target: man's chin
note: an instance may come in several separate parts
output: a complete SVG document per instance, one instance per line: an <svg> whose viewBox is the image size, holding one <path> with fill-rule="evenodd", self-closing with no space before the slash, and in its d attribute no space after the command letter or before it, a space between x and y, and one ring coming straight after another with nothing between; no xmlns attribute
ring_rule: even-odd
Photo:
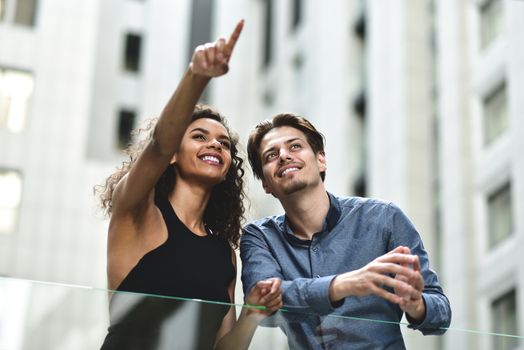
<svg viewBox="0 0 524 350"><path fill-rule="evenodd" d="M307 184L304 182L296 182L288 184L282 188L282 193L285 195L290 195L298 192L301 191L306 188Z"/></svg>

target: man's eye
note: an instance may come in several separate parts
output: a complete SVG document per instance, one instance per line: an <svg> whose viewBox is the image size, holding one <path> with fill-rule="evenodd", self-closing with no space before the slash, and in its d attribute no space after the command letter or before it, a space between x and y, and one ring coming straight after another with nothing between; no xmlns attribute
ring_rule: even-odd
<svg viewBox="0 0 524 350"><path fill-rule="evenodd" d="M276 158L277 155L276 152L272 152L266 155L266 160L269 161L275 158Z"/></svg>
<svg viewBox="0 0 524 350"><path fill-rule="evenodd" d="M292 144L290 148L293 150L298 149L302 148L301 147L301 145L299 144Z"/></svg>

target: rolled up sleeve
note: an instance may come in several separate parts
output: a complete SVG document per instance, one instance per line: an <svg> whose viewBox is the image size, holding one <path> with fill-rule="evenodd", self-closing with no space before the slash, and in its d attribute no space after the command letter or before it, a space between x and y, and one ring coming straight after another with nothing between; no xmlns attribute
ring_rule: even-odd
<svg viewBox="0 0 524 350"><path fill-rule="evenodd" d="M437 275L430 267L428 255L425 249L419 234L412 223L402 211L391 202L388 207L393 229L392 236L393 248L400 245L410 247L411 253L419 257L420 266L425 285L422 296L426 306L426 312L424 320L418 324L410 322L409 328L415 329L420 331L425 335L436 335L443 334L449 326L451 321L451 309L449 301L445 295L439 283Z"/></svg>

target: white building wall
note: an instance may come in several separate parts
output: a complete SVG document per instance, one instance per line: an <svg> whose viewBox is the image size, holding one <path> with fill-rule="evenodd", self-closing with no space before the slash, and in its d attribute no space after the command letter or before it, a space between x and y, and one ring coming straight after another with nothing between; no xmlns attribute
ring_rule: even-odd
<svg viewBox="0 0 524 350"><path fill-rule="evenodd" d="M470 273L473 260L473 249L474 241L471 241L471 218L464 214L471 205L471 179L467 179L467 167L462 156L470 141L467 137L469 128L468 87L467 82L469 78L467 67L468 63L463 46L467 39L465 22L466 16L464 3L455 1L439 1L437 5L438 48L439 54L438 88L440 93L439 104L440 134L444 135L440 147L440 169L442 216L442 230L443 234L441 279L451 303L453 314L452 326L472 329L476 329L478 325L473 303L473 296L474 274ZM448 332L445 338L445 348L450 349L454 347L467 349L475 347L474 338L460 332Z"/></svg>
<svg viewBox="0 0 524 350"><path fill-rule="evenodd" d="M14 235L0 235L0 275L105 287L105 245L107 221L96 215L91 186L102 182L122 158L115 147L116 113L121 106L137 108L139 120L158 115L187 66L191 1L91 1L41 0L35 29L0 24L0 66L33 71L36 83L26 128L18 135L0 129L0 167L21 170L24 181L19 227ZM248 133L256 123L281 111L297 112L309 118L326 136L328 166L327 189L339 195L351 194L355 171L353 148L355 140L349 134L366 138L368 195L394 201L402 207L420 230L430 254L437 252L430 189L433 168L427 158L434 147L423 142L430 131L426 118L419 117L430 104L424 92L428 67L419 61L428 59L422 32L426 30L424 5L414 1L366 1L368 31L366 45L368 115L365 135L355 135L351 104L358 91L357 48L352 37L352 29L359 3L333 0L328 4L304 0L302 21L294 32L290 29L292 0L274 1L274 60L267 70L262 69L263 1L215 0L214 37L228 35L238 19L246 18L246 25L235 52L228 75L212 82L209 88L210 102L227 116L245 144ZM453 308L453 327L490 331L490 302L506 290L516 285L520 333L524 335L524 272L519 256L524 247L524 137L524 101L520 96L524 88L524 2L505 0L505 34L486 54L478 51L478 1L435 0L438 39L437 78L440 143L439 173L441 208L441 265L438 272ZM481 128L480 100L498 79L507 78L511 130L492 149L484 150L480 142ZM486 196L496 185L511 177L514 202L514 236L493 252L487 248ZM121 71L124 32L131 29L144 33L142 68L138 76L130 77ZM283 212L277 201L264 193L248 171L251 206L249 218ZM451 330L442 339L444 349L490 348L479 336ZM277 330L257 334L253 348L285 347L285 342ZM438 349L439 340L406 333L408 348ZM237 303L243 297L238 282Z"/></svg>

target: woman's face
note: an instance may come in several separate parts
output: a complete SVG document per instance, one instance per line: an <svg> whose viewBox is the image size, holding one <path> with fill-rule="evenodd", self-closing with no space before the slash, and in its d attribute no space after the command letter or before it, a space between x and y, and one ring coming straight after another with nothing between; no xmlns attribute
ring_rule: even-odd
<svg viewBox="0 0 524 350"><path fill-rule="evenodd" d="M231 142L227 130L220 122L207 118L202 118L194 121L188 126L182 140L179 150L174 156L174 160L177 171L177 176L188 181L196 181L211 185L216 185L224 180L232 162L231 155Z"/></svg>

